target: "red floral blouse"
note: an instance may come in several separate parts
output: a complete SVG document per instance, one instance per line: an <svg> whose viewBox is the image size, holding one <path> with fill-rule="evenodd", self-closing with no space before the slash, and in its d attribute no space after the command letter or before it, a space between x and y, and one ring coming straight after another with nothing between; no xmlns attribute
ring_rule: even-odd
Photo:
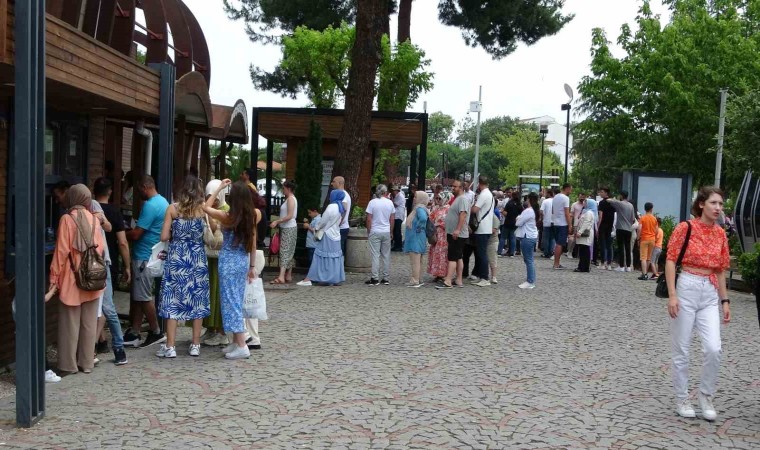
<svg viewBox="0 0 760 450"><path fill-rule="evenodd" d="M729 246L725 231L719 225L707 225L698 218L690 220L692 230L687 249L681 265L697 268L711 270L715 273L720 273L730 267ZM676 262L684 242L687 231L687 224L683 221L674 230L668 243L667 260ZM711 280L717 289L717 278L713 275Z"/></svg>

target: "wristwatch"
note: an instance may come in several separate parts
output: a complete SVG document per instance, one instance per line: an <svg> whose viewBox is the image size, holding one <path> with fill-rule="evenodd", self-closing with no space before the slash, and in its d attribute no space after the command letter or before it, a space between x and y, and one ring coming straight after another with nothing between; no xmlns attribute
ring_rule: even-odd
<svg viewBox="0 0 760 450"><path fill-rule="evenodd" d="M730 299L721 299L721 304L725 304L726 303L730 304Z"/></svg>

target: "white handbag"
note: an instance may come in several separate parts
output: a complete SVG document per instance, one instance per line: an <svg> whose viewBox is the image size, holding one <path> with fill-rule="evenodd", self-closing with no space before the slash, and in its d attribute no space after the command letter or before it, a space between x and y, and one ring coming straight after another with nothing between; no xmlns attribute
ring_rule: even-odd
<svg viewBox="0 0 760 450"><path fill-rule="evenodd" d="M168 242L161 241L153 246L150 258L145 267L145 270L149 276L156 278L158 277L162 277L164 273L164 259L159 258L159 253L168 251Z"/></svg>

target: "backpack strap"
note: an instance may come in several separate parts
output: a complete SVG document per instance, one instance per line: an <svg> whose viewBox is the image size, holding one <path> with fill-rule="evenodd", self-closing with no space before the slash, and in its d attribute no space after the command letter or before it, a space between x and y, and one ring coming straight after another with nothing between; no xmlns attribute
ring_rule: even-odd
<svg viewBox="0 0 760 450"><path fill-rule="evenodd" d="M687 225L687 232L685 237L684 244L683 244L676 263L676 269L680 269L684 257L688 246L691 234L692 228L690 221L686 221Z"/></svg>

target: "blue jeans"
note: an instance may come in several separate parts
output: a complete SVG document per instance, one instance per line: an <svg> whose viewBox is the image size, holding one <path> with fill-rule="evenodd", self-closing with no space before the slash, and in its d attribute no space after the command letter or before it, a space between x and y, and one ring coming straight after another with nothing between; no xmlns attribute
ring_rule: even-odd
<svg viewBox="0 0 760 450"><path fill-rule="evenodd" d="M500 231L498 244L497 255L502 256L505 245L505 241L507 233L505 224L500 226Z"/></svg>
<svg viewBox="0 0 760 450"><path fill-rule="evenodd" d="M489 267L487 250L489 239L490 241L491 235L489 234L475 234L475 253L476 263L472 274L484 280L489 280Z"/></svg>
<svg viewBox="0 0 760 450"><path fill-rule="evenodd" d="M102 312L106 319L107 324L112 337L112 346L113 350L123 349L123 335L120 323L113 299L113 291L111 271L107 269L107 282L103 297Z"/></svg>
<svg viewBox="0 0 760 450"><path fill-rule="evenodd" d="M542 248L544 256L547 257L553 255L554 250L556 242L554 238L554 234L551 226L547 227L543 227L543 237Z"/></svg>
<svg viewBox="0 0 760 450"><path fill-rule="evenodd" d="M536 244L536 239L528 238L521 238L520 242L523 259L526 265L527 273L527 282L535 285L534 249Z"/></svg>
<svg viewBox="0 0 760 450"><path fill-rule="evenodd" d="M603 264L611 264L613 260L613 240L611 236L611 230L603 229L599 229L599 243L601 251L601 260Z"/></svg>
<svg viewBox="0 0 760 450"><path fill-rule="evenodd" d="M506 238L508 241L509 246L508 249L508 256L514 256L516 249L516 228L512 227L505 227L507 234Z"/></svg>

